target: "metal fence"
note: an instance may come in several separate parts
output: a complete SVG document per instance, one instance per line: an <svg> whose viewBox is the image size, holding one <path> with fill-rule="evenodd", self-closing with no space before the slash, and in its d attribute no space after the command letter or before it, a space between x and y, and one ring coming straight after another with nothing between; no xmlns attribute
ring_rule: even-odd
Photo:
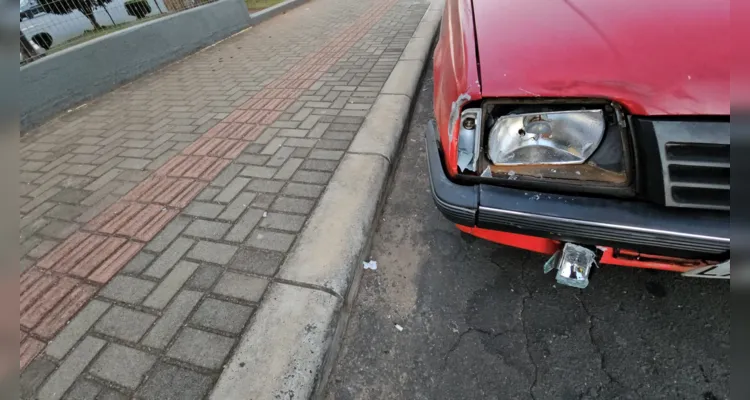
<svg viewBox="0 0 750 400"><path fill-rule="evenodd" d="M217 0L21 0L20 13L20 54L21 64L28 63L45 55L113 32L127 27L172 13L181 11L216 1Z"/></svg>

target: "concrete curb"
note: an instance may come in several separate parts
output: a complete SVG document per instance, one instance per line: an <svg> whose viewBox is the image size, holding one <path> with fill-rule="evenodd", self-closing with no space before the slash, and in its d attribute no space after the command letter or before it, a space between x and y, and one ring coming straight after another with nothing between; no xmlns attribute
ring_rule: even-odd
<svg viewBox="0 0 750 400"><path fill-rule="evenodd" d="M256 25L272 17L285 12L311 0L287 0L283 2L271 7L269 7L254 13L250 13L251 23L250 21L250 26Z"/></svg>
<svg viewBox="0 0 750 400"><path fill-rule="evenodd" d="M256 313L251 324L219 379L210 397L214 400L241 398L261 399L294 398L307 399L321 397L329 374L335 362L339 343L347 325L350 306L356 295L362 271L362 259L366 257L393 166L409 117L413 100L439 25L443 4L443 0L432 0L431 4L355 138L328 185L313 213Z"/></svg>

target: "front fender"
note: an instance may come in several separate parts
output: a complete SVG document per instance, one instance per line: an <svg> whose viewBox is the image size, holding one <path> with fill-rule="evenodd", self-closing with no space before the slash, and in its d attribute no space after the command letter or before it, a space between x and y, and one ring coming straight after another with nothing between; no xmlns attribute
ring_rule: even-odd
<svg viewBox="0 0 750 400"><path fill-rule="evenodd" d="M457 175L458 118L462 107L467 102L481 98L481 84L479 76L479 62L476 49L473 9L471 0L447 0L442 19L439 39L434 52L433 61L434 93L434 111L441 145L445 160L447 173L451 176Z"/></svg>

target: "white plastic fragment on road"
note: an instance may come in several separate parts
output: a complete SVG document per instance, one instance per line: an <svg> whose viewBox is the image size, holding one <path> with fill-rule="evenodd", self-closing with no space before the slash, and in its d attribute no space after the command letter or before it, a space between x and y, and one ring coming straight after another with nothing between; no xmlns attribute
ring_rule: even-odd
<svg viewBox="0 0 750 400"><path fill-rule="evenodd" d="M377 269L377 263L375 260L371 260L369 261L364 261L363 263L364 269L368 269L375 270Z"/></svg>
<svg viewBox="0 0 750 400"><path fill-rule="evenodd" d="M396 329L400 332L403 331L404 328L400 325L398 324L396 324L394 325Z"/></svg>

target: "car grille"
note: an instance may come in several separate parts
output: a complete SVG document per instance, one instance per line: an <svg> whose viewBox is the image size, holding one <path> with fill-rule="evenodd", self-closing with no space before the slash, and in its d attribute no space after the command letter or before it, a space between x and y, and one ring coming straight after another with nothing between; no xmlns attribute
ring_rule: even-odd
<svg viewBox="0 0 750 400"><path fill-rule="evenodd" d="M654 130L659 148L663 174L665 201L666 206L708 209L730 210L730 146L729 123L720 122L676 121L660 121L653 124Z"/></svg>

